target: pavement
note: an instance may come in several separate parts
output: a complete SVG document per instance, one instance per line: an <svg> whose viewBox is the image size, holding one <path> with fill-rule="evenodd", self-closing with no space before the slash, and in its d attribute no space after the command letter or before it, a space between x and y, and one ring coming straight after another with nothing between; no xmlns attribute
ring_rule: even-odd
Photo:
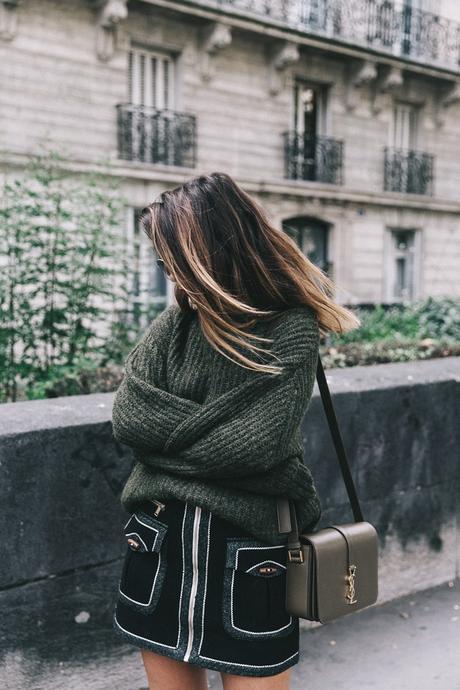
<svg viewBox="0 0 460 690"><path fill-rule="evenodd" d="M460 690L460 580L380 605L376 605L336 621L301 631L301 654L299 663L293 668L291 690ZM0 687L5 690L148 690L139 650L119 641L115 634L103 628L85 628L85 621L80 619L80 634L49 636L47 645L38 633L24 645L2 645L0 652ZM210 670L208 677L210 690L221 690L220 675ZM10 623L14 618L13 611L9 617Z"/></svg>

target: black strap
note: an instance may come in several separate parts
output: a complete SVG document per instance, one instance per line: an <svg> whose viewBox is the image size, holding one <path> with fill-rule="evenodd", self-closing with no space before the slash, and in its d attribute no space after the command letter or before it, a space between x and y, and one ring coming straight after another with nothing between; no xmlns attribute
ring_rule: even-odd
<svg viewBox="0 0 460 690"><path fill-rule="evenodd" d="M337 454L342 475L352 510L355 522L363 521L363 516L357 495L339 428L336 417L330 393L319 353L318 358L316 376L323 404L335 449ZM299 536L295 511L295 507L292 501L284 498L277 498L278 521L279 531L282 533L289 532L288 541L290 545L298 543Z"/></svg>
<svg viewBox="0 0 460 690"><path fill-rule="evenodd" d="M320 356L318 354L318 359L316 376L324 408L327 418L332 438L339 461L340 467L355 521L363 521L363 517L355 487L337 421L329 389Z"/></svg>

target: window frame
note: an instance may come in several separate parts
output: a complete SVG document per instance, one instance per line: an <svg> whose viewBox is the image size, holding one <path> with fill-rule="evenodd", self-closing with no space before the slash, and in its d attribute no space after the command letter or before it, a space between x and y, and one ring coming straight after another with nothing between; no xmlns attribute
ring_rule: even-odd
<svg viewBox="0 0 460 690"><path fill-rule="evenodd" d="M177 70L176 57L172 52L144 46L133 42L129 47L128 55L127 99L130 104L154 108L158 110L176 110L176 88ZM165 89L164 76L168 72L167 87ZM152 71L152 61L156 61L154 71ZM165 64L170 65L165 73ZM155 72L155 80L151 79Z"/></svg>
<svg viewBox="0 0 460 690"><path fill-rule="evenodd" d="M421 229L415 226L406 227L392 226L385 227L384 245L383 278L383 298L384 302L392 303L413 302L420 298L422 281L421 271L422 243L422 233ZM395 245L394 237L396 233L403 233L408 232L413 233L413 242L412 249L408 250L412 253L412 263L410 268L412 275L412 284L409 295L405 296L397 296L395 292L397 273L396 261L400 252Z"/></svg>
<svg viewBox="0 0 460 690"><path fill-rule="evenodd" d="M316 106L317 110L315 131L314 136L328 136L330 127L329 118L329 89L327 84L313 81L302 75L294 75L292 82L291 96L292 98L292 114L291 118L292 128L294 132L301 135L305 134L304 125L299 126L300 118L299 99L300 87L310 89L316 92L317 96L317 101Z"/></svg>
<svg viewBox="0 0 460 690"><path fill-rule="evenodd" d="M331 224L319 218L307 215L296 216L282 219L282 228L297 244L306 257L313 261L305 251L305 231L310 226L316 226L317 229L322 232L322 240L324 259L323 265L315 264L332 277L333 263L330 258L331 254ZM304 227L301 227L302 223Z"/></svg>
<svg viewBox="0 0 460 690"><path fill-rule="evenodd" d="M417 104L400 100L394 100L392 105L390 126L389 131L389 146L394 149L408 151L410 150L415 151L420 150L420 133L421 111L421 106ZM398 110L402 114L402 109L407 109L408 113L408 141L407 145L400 145L397 141L398 123Z"/></svg>
<svg viewBox="0 0 460 690"><path fill-rule="evenodd" d="M135 206L131 205L125 207L124 237L126 249L126 254L129 272L127 276L128 312L130 321L137 326L142 328L148 325L151 312L161 312L171 301L171 289L172 283L164 275L161 268L156 264L153 248L147 237L141 228L138 219L142 206ZM161 275L160 285L164 279L165 293L154 294L157 289L155 284ZM149 275L149 267L153 269Z"/></svg>

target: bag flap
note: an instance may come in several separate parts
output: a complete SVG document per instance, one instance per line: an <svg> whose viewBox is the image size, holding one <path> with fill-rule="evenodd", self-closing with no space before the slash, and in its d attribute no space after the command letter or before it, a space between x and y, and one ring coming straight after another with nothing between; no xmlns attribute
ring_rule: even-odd
<svg viewBox="0 0 460 690"><path fill-rule="evenodd" d="M302 541L311 544L315 566L316 602L318 617L321 622L325 622L375 603L378 595L378 538L376 530L370 523L364 521L328 527L320 530L316 534L301 535ZM349 566L354 566L353 570L349 571Z"/></svg>
<svg viewBox="0 0 460 690"><path fill-rule="evenodd" d="M280 575L286 571L287 550L285 545L273 546L269 545L263 546L259 540L247 540L227 538L226 567L232 568L238 571L253 575L269 577Z"/></svg>
<svg viewBox="0 0 460 690"><path fill-rule="evenodd" d="M160 549L167 531L167 525L159 520L150 516L140 510L133 513L125 525L124 532L129 547L133 550L139 552L158 552Z"/></svg>

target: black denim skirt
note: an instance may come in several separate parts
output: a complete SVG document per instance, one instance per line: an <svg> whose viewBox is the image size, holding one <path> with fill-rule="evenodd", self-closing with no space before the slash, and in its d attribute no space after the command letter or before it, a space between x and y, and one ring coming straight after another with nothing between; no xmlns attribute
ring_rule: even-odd
<svg viewBox="0 0 460 690"><path fill-rule="evenodd" d="M299 661L299 619L286 613L285 604L287 552L285 546L269 545L203 507L175 499L160 502L165 506L160 513L155 501L143 502L130 516L124 527L127 550L120 577L117 602L113 616L114 629L129 643L194 665L238 675L255 676L276 675Z"/></svg>

